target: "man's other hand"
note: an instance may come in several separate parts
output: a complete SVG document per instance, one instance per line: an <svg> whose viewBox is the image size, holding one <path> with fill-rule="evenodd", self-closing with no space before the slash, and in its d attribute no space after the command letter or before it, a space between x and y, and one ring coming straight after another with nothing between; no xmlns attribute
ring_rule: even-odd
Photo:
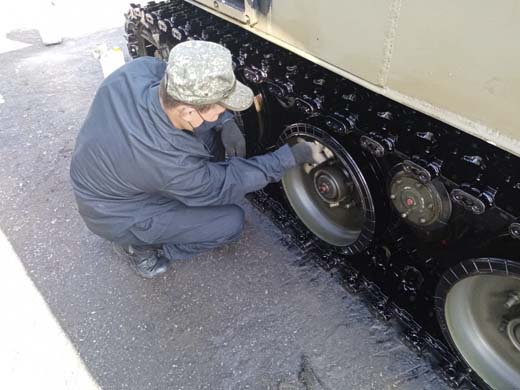
<svg viewBox="0 0 520 390"><path fill-rule="evenodd" d="M318 164L322 163L328 159L324 153L324 148L321 144L313 142L301 141L291 146L291 150L294 156L295 160L298 165L306 163L311 164Z"/></svg>
<svg viewBox="0 0 520 390"><path fill-rule="evenodd" d="M229 157L246 157L246 144L245 139L242 133L237 125L234 120L228 120L222 125L221 138L222 143L225 149L226 155Z"/></svg>

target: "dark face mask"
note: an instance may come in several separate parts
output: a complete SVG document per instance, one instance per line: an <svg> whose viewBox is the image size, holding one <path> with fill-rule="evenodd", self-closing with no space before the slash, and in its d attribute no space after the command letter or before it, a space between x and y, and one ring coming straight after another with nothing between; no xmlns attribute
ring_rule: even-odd
<svg viewBox="0 0 520 390"><path fill-rule="evenodd" d="M193 133L194 132L202 132L207 130L214 126L214 124L218 121L218 117L216 121L210 121L206 120L198 110L195 110L202 120L202 122L199 126L195 127L189 122L188 122L192 128Z"/></svg>

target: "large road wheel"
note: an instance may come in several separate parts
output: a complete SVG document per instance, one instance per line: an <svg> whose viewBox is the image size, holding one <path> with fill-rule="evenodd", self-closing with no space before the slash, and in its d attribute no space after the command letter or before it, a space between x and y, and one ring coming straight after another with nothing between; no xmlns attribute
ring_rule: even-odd
<svg viewBox="0 0 520 390"><path fill-rule="evenodd" d="M437 313L442 330L454 348L473 371L491 388L510 390L520 388L520 263L508 260L492 258L478 258L465 261L447 270L442 277L436 292Z"/></svg>
<svg viewBox="0 0 520 390"><path fill-rule="evenodd" d="M287 171L282 180L283 188L291 206L302 222L320 239L335 246L341 247L345 254L356 254L367 248L374 237L376 226L376 207L367 181L356 161L339 142L322 130L312 124L295 124L287 127L280 137L279 143L292 145L303 140L319 143L325 147L329 154L330 159L321 165L313 166L306 164Z"/></svg>

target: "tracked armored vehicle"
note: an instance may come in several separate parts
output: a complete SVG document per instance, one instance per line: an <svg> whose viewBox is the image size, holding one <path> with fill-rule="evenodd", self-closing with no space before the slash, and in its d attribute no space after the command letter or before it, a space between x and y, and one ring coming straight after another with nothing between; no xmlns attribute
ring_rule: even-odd
<svg viewBox="0 0 520 390"><path fill-rule="evenodd" d="M451 2L428 2L331 0L326 2L303 0L175 0L144 5L132 4L126 16L127 46L132 57L149 55L167 60L170 49L179 42L192 39L216 41L233 52L236 76L256 92L255 106L236 118L243 126L250 155L265 153L282 144L310 140L324 145L331 159L319 166L305 166L287 173L281 184L272 185L254 196L253 202L271 216L297 248L343 279L347 288L361 292L381 317L398 319L409 345L433 359L453 386L511 389L520 388L520 115L520 43L520 8L514 0L497 3Z"/></svg>

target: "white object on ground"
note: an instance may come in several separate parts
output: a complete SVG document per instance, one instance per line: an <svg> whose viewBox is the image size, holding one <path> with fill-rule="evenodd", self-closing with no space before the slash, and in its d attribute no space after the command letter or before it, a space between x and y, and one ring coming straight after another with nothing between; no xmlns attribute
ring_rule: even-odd
<svg viewBox="0 0 520 390"><path fill-rule="evenodd" d="M62 42L61 29L61 19L55 1L48 1L44 9L40 23L39 31L43 44L48 45L57 44Z"/></svg>
<svg viewBox="0 0 520 390"><path fill-rule="evenodd" d="M2 95L0 93L0 104L6 103L5 102L5 101Z"/></svg>
<svg viewBox="0 0 520 390"><path fill-rule="evenodd" d="M103 44L98 46L94 52L94 56L99 59L101 65L104 78L105 78L120 67L125 64L123 52L119 47L108 49L106 45Z"/></svg>

